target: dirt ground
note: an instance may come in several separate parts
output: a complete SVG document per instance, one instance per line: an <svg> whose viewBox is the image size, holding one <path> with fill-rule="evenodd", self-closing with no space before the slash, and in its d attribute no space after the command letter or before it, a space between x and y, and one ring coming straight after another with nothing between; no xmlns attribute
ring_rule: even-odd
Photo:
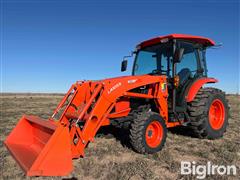
<svg viewBox="0 0 240 180"><path fill-rule="evenodd" d="M112 128L102 131L104 134L99 134L94 143L89 144L88 148L85 150L86 156L82 158L73 161L74 165L74 171L68 176L63 178L78 179L129 179L133 180L142 179L195 179L195 176L180 176L180 163L182 160L187 161L196 161L197 164L205 164L210 160L212 164L225 165L236 165L238 169L237 176L211 176L206 179L240 179L239 169L240 165L240 115L239 111L240 96L230 95L228 97L231 109L230 108L231 117L229 120L229 126L224 138L216 140L208 140L193 138L174 131L169 131L166 144L162 151L152 155L143 155L135 153L128 145L125 136L125 132ZM51 95L47 94L2 94L0 98L1 109L0 116L0 179L25 179L26 177L23 172L9 154L3 144L3 142L12 129L16 124L23 114L36 115L46 119L52 114L53 110L62 97L62 95L54 94ZM26 179L63 179L59 177L48 177L46 178L38 177L28 178Z"/></svg>

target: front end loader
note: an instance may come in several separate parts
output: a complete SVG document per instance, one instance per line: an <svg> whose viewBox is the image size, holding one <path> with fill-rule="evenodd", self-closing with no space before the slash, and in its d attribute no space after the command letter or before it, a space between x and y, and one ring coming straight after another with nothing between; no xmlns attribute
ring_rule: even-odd
<svg viewBox="0 0 240 180"><path fill-rule="evenodd" d="M11 154L28 176L63 176L68 174L73 170L72 159L82 157L84 157L84 151L89 142L93 142L94 138L100 127L112 125L124 127L129 129L130 142L134 150L139 153L148 154L157 152L162 149L165 143L167 135L167 128L184 125L187 126L194 136L202 138L214 139L221 137L226 130L228 118L228 107L225 95L222 91L214 88L203 88L204 84L218 82L213 78L208 78L205 59L205 52L207 48L214 45L213 41L204 37L176 34L162 36L142 42L137 46L132 75L95 81L78 81L72 85L49 119L45 120L38 117L24 115L6 139L4 143ZM122 71L126 70L127 60L122 61Z"/></svg>

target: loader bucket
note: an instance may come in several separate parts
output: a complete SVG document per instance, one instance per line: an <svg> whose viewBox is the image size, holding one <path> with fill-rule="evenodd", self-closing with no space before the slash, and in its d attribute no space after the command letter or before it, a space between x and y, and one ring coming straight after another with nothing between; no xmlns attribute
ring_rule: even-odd
<svg viewBox="0 0 240 180"><path fill-rule="evenodd" d="M19 164L24 171L27 176L63 176L68 174L73 170L72 160L70 138L69 132L68 128L61 125L57 125L50 121L44 120L38 117L32 116L23 116L16 126L7 138L4 143L13 157Z"/></svg>

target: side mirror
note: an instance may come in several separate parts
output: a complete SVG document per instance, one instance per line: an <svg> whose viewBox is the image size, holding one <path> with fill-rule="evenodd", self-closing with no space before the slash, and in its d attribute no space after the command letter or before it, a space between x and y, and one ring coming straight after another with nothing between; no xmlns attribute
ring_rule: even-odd
<svg viewBox="0 0 240 180"><path fill-rule="evenodd" d="M184 48L179 48L178 50L177 48L174 54L173 60L176 64L177 63L181 62L181 60L183 56L184 52Z"/></svg>
<svg viewBox="0 0 240 180"><path fill-rule="evenodd" d="M123 60L121 64L121 72L126 71L127 67L128 60L127 62L127 60Z"/></svg>

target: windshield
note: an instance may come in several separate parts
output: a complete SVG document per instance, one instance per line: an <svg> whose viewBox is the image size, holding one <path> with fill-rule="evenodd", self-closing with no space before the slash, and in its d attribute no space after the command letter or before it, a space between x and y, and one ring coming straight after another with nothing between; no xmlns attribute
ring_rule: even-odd
<svg viewBox="0 0 240 180"><path fill-rule="evenodd" d="M171 64L173 51L172 48L172 44L170 43L163 43L165 44L160 44L142 49L138 51L135 60L133 68L133 75L153 74L165 74L170 75Z"/></svg>

